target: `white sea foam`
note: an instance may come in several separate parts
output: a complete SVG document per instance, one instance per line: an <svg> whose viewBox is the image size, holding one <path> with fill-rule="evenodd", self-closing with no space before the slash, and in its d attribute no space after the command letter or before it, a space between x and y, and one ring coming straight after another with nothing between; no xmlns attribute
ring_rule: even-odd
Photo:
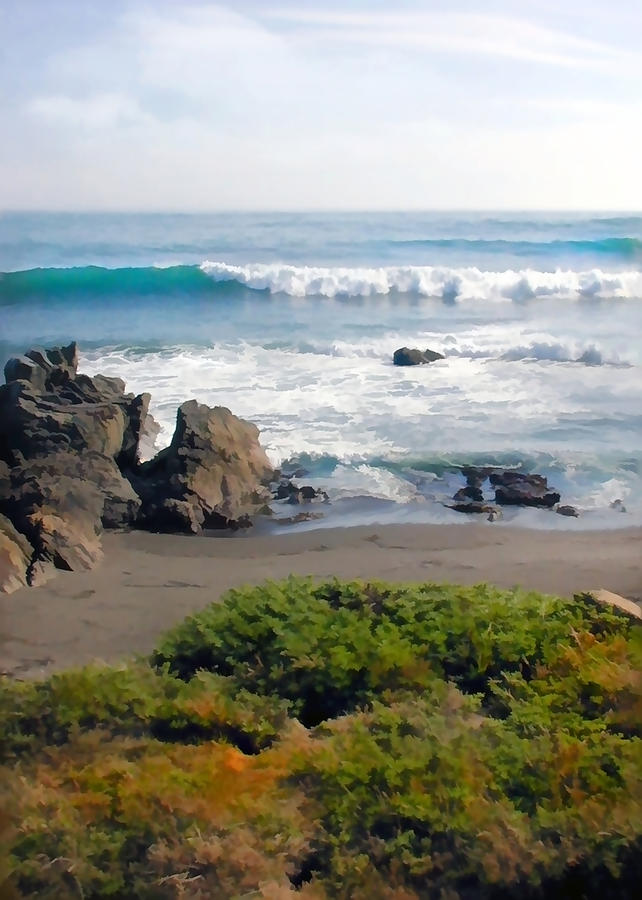
<svg viewBox="0 0 642 900"><path fill-rule="evenodd" d="M409 293L452 301L460 300L525 301L543 297L557 297L565 299L596 298L642 298L642 271L628 271L611 273L596 269L585 271L561 270L546 272L532 269L499 271L484 271L474 267L458 268L425 266L383 267L315 267L286 265L277 263L265 264L231 265L224 262L204 261L200 269L218 283L234 281L253 289L286 294L295 297L315 296L334 297L366 297L396 293Z"/></svg>
<svg viewBox="0 0 642 900"><path fill-rule="evenodd" d="M212 406L222 405L259 426L263 444L275 465L291 458L312 457L303 463L338 503L354 497L368 497L367 504L393 501L396 508L433 510L455 491L438 476L409 469L436 460L506 464L507 458L546 474L567 502L593 514L601 510L620 527L642 519L639 441L641 391L637 304L620 304L615 317L612 304L592 304L588 315L582 305L544 301L532 307L439 307L435 310L386 303L377 319L366 309L343 305L331 317L313 301L274 304L283 312L274 329L259 313L260 302L250 305L244 339L216 339L208 345L166 344L159 349L102 347L84 352L82 370L124 377L129 390L152 393L152 411L164 428L158 446L169 443L179 403L192 398ZM399 368L392 365L392 351L402 345L440 349L447 358L428 366ZM568 520L554 515L548 527L582 527L595 519ZM619 497L625 501L627 515L610 511L608 504ZM354 327L361 316L366 326Z"/></svg>

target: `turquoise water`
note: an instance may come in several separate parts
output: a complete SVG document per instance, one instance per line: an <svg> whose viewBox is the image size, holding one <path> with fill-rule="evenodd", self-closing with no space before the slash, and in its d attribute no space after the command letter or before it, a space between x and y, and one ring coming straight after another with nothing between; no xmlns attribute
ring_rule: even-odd
<svg viewBox="0 0 642 900"><path fill-rule="evenodd" d="M84 371L120 375L132 390L150 390L165 442L171 434L177 404L188 398L222 404L257 423L274 462L299 459L335 499L329 519L461 521L440 503L459 483L448 467L467 462L509 464L542 471L584 515L576 521L536 511L512 513L525 523L543 527L624 526L642 521L641 459L642 413L642 215L461 213L136 215L0 214L0 353L2 360L32 344L79 340ZM392 350L405 344L443 351L447 360L422 368L400 369L391 366ZM624 514L609 507L618 498L627 506Z"/></svg>

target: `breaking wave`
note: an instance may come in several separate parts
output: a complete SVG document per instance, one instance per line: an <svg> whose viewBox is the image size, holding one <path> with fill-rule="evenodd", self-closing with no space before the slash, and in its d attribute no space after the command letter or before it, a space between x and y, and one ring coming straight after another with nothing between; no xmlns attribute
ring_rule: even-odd
<svg viewBox="0 0 642 900"><path fill-rule="evenodd" d="M233 265L207 261L201 264L201 270L218 283L235 282L252 289L285 294L296 297L314 296L333 297L365 297L399 293L438 298L452 302L459 300L525 301L542 297L558 297L566 299L595 298L642 298L642 271L610 273L597 269L585 271L562 270L547 272L530 269L498 272L484 271L474 267L460 268L421 266L365 268L313 267L276 264Z"/></svg>
<svg viewBox="0 0 642 900"><path fill-rule="evenodd" d="M475 300L523 302L540 298L555 298L573 300L585 298L642 298L642 271L607 272L597 268L581 271L559 269L551 273L535 269L487 271L474 267L416 266L364 267L327 267L287 265L279 263L238 265L206 260L200 265L156 266L112 269L96 266L65 268L40 268L0 274L0 304L16 303L23 300L135 296L233 295L235 291L250 289L300 298L311 296L334 298L372 297L390 295L412 295L451 302Z"/></svg>

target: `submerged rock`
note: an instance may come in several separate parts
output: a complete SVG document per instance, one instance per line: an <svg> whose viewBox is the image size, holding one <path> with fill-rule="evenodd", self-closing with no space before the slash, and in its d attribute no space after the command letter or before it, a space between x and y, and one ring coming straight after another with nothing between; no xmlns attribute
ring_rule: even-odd
<svg viewBox="0 0 642 900"><path fill-rule="evenodd" d="M397 366L410 366L424 364L436 361L445 358L444 354L428 349L424 351L414 348L403 347L396 350L393 355L393 364Z"/></svg>

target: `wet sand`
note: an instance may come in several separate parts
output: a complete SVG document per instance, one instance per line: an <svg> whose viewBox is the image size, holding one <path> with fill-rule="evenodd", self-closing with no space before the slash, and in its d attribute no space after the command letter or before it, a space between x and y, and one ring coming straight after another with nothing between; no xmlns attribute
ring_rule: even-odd
<svg viewBox="0 0 642 900"><path fill-rule="evenodd" d="M322 529L287 535L184 536L147 534L142 532L104 534L105 560L92 572L64 573L40 588L24 588L10 595L0 595L0 671L22 678L41 677L51 671L100 659L111 662L136 654L149 653L161 633L214 600L231 587L286 577L289 573L325 576L372 578L397 581L455 582L469 584L485 581L504 587L518 586L568 596L583 590L604 588L640 602L642 598L642 528L584 532L537 531L518 528L471 525L396 525Z"/></svg>

